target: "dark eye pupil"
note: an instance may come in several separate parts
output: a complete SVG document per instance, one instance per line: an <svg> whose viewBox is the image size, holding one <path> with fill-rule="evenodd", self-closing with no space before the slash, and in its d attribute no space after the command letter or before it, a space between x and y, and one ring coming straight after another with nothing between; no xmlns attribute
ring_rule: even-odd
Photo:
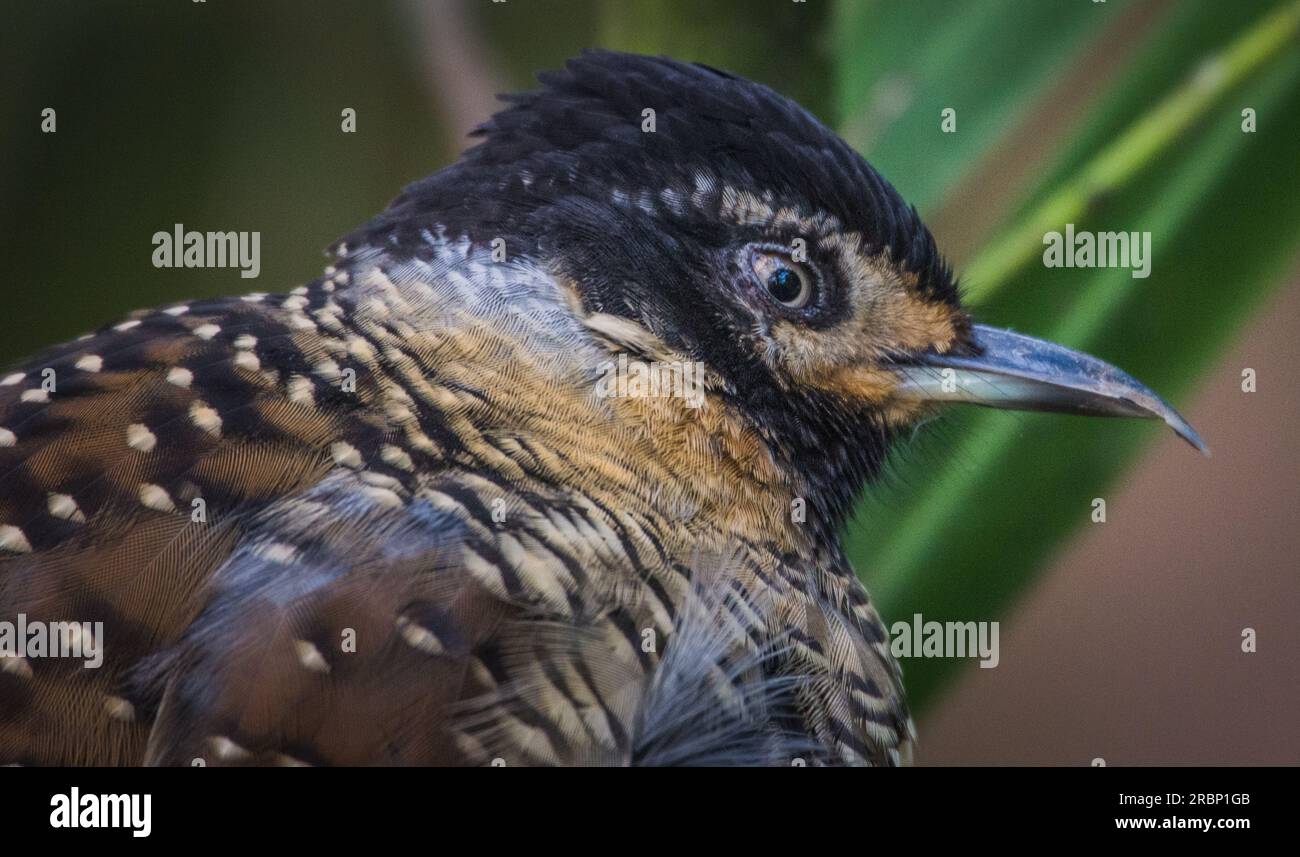
<svg viewBox="0 0 1300 857"><path fill-rule="evenodd" d="M802 290L802 284L798 274L789 268L782 267L773 272L768 279L767 286L773 297L782 302L792 302L798 298Z"/></svg>

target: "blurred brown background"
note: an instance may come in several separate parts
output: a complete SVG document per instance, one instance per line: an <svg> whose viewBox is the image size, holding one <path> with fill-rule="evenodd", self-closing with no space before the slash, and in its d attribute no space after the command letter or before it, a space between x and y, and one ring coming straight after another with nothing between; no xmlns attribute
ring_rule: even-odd
<svg viewBox="0 0 1300 857"><path fill-rule="evenodd" d="M1296 382L1300 322L1300 276L1293 281L1242 333L1235 348L1210 372L1184 413L1212 446L1213 459L1199 460L1175 437L1161 438L1108 498L1108 522L1085 527L1001 627L1001 662L996 669L967 668L920 724L917 763L949 765L1086 765L1101 757L1110 765L1300 765L1300 621L1300 387ZM1259 384L1255 393L1241 392L1241 371L1254 367ZM1257 652L1243 654L1241 631L1249 626L1257 631Z"/></svg>

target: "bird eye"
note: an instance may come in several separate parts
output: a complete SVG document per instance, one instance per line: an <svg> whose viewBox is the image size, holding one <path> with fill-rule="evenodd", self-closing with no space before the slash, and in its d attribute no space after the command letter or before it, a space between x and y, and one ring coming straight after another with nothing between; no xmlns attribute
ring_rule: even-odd
<svg viewBox="0 0 1300 857"><path fill-rule="evenodd" d="M780 253L760 251L753 254L751 262L754 272L771 297L785 307L796 309L806 306L812 297L814 278L810 271Z"/></svg>

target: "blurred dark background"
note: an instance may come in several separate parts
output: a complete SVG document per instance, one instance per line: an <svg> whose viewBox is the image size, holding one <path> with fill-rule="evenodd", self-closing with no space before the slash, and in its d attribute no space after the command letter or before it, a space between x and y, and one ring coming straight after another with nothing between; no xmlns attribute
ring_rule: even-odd
<svg viewBox="0 0 1300 857"><path fill-rule="evenodd" d="M533 73L591 46L661 53L737 71L796 98L846 135L924 214L959 270L982 319L1063 341L1119 363L1182 406L1216 452L1205 462L1153 427L1003 414L958 414L921 433L864 506L848 538L853 558L887 618L1001 619L1001 666L909 661L904 668L918 712L921 763L1142 764L1300 763L1299 577L1300 535L1300 400L1294 378L1300 317L1300 71L1295 2L991 0L987 2L570 0L83 2L5 3L0 19L0 226L6 267L0 365L113 320L134 308L210 295L287 290L319 273L325 246L381 209L403 186L449 162L492 109L494 92L529 87ZM1074 192L1080 228L1152 230L1157 253L1151 279L1133 281L1126 271L1046 271L1037 263L998 267L1019 250L1016 226ZM154 269L150 236L179 222L193 229L261 231L261 277L244 281L235 269ZM1109 522L1089 525L1090 499L1108 499ZM1242 628L1258 630L1259 652L1240 652ZM940 132L940 110L956 109L958 133ZM1258 132L1242 133L1241 108L1258 110ZM1258 393L1240 391L1242 368L1257 370ZM57 110L57 133L41 133L41 110ZM357 133L341 133L342 109L356 109Z"/></svg>

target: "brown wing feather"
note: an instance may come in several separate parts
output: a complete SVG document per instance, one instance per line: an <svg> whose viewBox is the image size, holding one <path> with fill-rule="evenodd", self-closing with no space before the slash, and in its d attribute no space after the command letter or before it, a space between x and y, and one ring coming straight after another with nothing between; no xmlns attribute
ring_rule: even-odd
<svg viewBox="0 0 1300 857"><path fill-rule="evenodd" d="M152 312L49 351L5 376L0 389L0 617L13 623L21 612L29 622L103 622L104 662L97 670L57 658L0 658L0 762L41 764L128 763L142 759L153 701L133 692L128 675L140 661L178 639L200 608L211 576L239 541L249 516L272 498L315 484L331 466L327 439L345 433L344 418L330 410L287 402L277 372L260 370L246 355L290 334L272 315L253 304L234 299L193 306L182 313ZM249 349L241 336L257 336L260 345Z"/></svg>

